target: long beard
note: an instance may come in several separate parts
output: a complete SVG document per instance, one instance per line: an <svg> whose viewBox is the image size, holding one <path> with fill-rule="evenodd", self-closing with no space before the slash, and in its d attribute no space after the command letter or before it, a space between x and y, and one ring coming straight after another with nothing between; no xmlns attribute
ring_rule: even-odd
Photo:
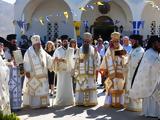
<svg viewBox="0 0 160 120"><path fill-rule="evenodd" d="M84 55L85 54L89 54L89 45L83 45L82 50Z"/></svg>
<svg viewBox="0 0 160 120"><path fill-rule="evenodd" d="M13 51L17 50L17 46L15 45L10 44L9 48L12 56L13 56Z"/></svg>
<svg viewBox="0 0 160 120"><path fill-rule="evenodd" d="M10 50L12 51L17 50L17 46L15 45L10 45Z"/></svg>
<svg viewBox="0 0 160 120"><path fill-rule="evenodd" d="M34 48L36 54L38 55L40 52L41 48L37 47Z"/></svg>
<svg viewBox="0 0 160 120"><path fill-rule="evenodd" d="M63 45L63 46L66 50L68 47L68 45Z"/></svg>
<svg viewBox="0 0 160 120"><path fill-rule="evenodd" d="M137 44L134 45L132 45L132 48L136 48L140 46Z"/></svg>
<svg viewBox="0 0 160 120"><path fill-rule="evenodd" d="M87 59L89 55L89 45L83 45L82 50L84 55L84 59Z"/></svg>

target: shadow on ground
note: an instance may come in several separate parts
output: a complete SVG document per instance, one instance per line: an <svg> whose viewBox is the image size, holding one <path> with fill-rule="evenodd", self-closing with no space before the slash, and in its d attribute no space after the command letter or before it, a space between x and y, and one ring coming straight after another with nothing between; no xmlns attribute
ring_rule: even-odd
<svg viewBox="0 0 160 120"><path fill-rule="evenodd" d="M88 117L85 117L89 119L100 120L157 120L157 118L147 118L143 116L141 116L139 112L131 112L124 109L123 109L107 108L103 106L100 107L96 108L98 109L88 109L87 112Z"/></svg>
<svg viewBox="0 0 160 120"><path fill-rule="evenodd" d="M48 114L53 113L53 118L59 118L63 117L67 115L74 116L82 114L82 113L88 109L90 109L90 107L85 107L69 106L64 106L66 107L62 106L56 106L52 107L37 109L23 109L15 114L19 115L17 116L28 115L28 117L34 117L42 115L44 115Z"/></svg>
<svg viewBox="0 0 160 120"><path fill-rule="evenodd" d="M28 115L28 117L34 117L42 115L53 114L53 118L56 119L56 118L60 118L68 116L70 116L71 120L72 120L73 116L75 118L78 116L83 116L83 119L85 116L85 119L103 120L157 120L157 118L147 118L143 116L142 115L141 117L139 112L130 112L124 109L120 109L108 108L101 106L97 108L93 107L86 107L68 106L64 107L54 106L56 107L51 107L44 109L30 109L24 110L24 109L18 112L17 113L18 116L24 115ZM84 117L84 113L86 113L85 115Z"/></svg>

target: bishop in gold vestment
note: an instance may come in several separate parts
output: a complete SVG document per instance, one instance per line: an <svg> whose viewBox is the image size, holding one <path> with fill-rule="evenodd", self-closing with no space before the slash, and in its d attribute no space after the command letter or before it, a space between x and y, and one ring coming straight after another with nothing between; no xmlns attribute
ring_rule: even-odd
<svg viewBox="0 0 160 120"><path fill-rule="evenodd" d="M34 108L47 107L49 104L49 98L48 93L49 93L48 74L48 68L51 72L53 62L52 57L44 51L44 50L41 46L40 37L39 35L35 35L31 37L32 45L26 52L24 56L24 67L26 74L24 82L23 91L24 96L23 97L23 103L24 107L30 107Z"/></svg>
<svg viewBox="0 0 160 120"><path fill-rule="evenodd" d="M107 106L120 107L124 105L124 83L125 83L123 71L123 66L125 63L125 51L123 51L123 47L120 45L119 41L120 37L120 33L116 32L115 32L111 34L111 38L112 38L110 42L111 42L109 47L106 52L105 56L103 58L102 63L100 67L100 69L105 70L106 72L106 76L107 78L105 82L106 94L105 105ZM119 52L116 52L117 51Z"/></svg>
<svg viewBox="0 0 160 120"><path fill-rule="evenodd" d="M100 56L98 52L90 43L92 39L92 35L91 34L87 32L88 33L84 33L84 44L80 47L77 58L76 63L75 71L76 77L76 94L75 98L76 102L76 105L91 106L97 105L97 99L96 76L96 69L98 69L100 62Z"/></svg>

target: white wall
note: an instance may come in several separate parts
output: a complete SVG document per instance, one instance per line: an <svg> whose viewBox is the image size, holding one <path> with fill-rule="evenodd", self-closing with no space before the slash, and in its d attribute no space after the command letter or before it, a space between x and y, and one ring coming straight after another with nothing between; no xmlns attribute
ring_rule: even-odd
<svg viewBox="0 0 160 120"><path fill-rule="evenodd" d="M156 34L158 34L157 30L158 31L158 26L160 26L160 11L158 11L155 7L154 9L151 5L147 4L144 9L142 14L141 19L145 21L144 25L144 29L141 30L142 34L146 36L145 37L148 35L150 35L150 30L151 30L150 26L152 21L156 21L156 29L157 27L156 32ZM157 2L156 4L158 4Z"/></svg>
<svg viewBox="0 0 160 120"><path fill-rule="evenodd" d="M73 31L73 25L72 21L73 21L72 17L71 12L69 13L70 10L69 9L67 5L62 1L54 0L55 1L51 0L46 0L38 6L34 12L32 16L32 24L30 30L29 28L29 33L32 33L30 32L37 34L41 34L39 35L43 38L46 34L47 36L47 22L45 19L45 25L41 25L41 23L39 21L39 17L43 16L44 18L49 15L53 15L49 17L50 20L52 24L52 27L55 22L58 22L59 27L58 31L59 29L59 36L63 34L66 34L70 36L71 37L73 37L74 36ZM63 13L64 11L68 11L69 15L69 20L68 18L67 23L65 23L63 22L67 20L66 19ZM57 13L61 14L61 16L57 16ZM53 33L52 31L52 35L54 35ZM52 30L53 32L53 29Z"/></svg>
<svg viewBox="0 0 160 120"><path fill-rule="evenodd" d="M62 14L62 11L68 11L70 15L67 24L64 23L65 18L64 16L58 17L56 17L56 15L52 18L52 22L58 21L59 25L59 35L66 34L67 34L71 37L74 37L74 30L72 21L75 20L81 20L83 23L84 19L89 21L89 26L92 25L97 17L101 16L101 15L97 9L92 10L88 10L81 15L81 10L80 12L79 7L85 7L86 4L92 4L97 0L87 0L83 1L79 0L17 0L16 4L15 5L15 20L20 20L24 12L27 20L33 20L31 28L29 30L28 34L36 33L41 35L42 37L46 35L47 33L47 29L46 25L44 26L43 26L39 23L38 18L41 16L46 16L50 14L56 14L59 10ZM132 26L130 22L129 24L129 21L136 20L144 20L145 18L145 28L141 30L142 34L145 35L149 34L150 28L150 24L152 20L156 20L158 24L159 22L160 24L159 12L155 11L157 10L152 10L151 6L147 5L143 11L144 5L145 7L145 2L143 2L147 0L112 0L111 3L111 10L107 15L114 20L118 20L121 22L117 25L123 25L124 27L124 31L130 33L131 30L132 32ZM72 17L70 10L74 10L75 11L77 16L73 15ZM16 33L20 34L20 30L18 26L16 26ZM81 35L84 31L83 24L82 22ZM32 8L31 5L35 6L36 9L29 10ZM27 9L27 4L31 7L28 7L30 9Z"/></svg>

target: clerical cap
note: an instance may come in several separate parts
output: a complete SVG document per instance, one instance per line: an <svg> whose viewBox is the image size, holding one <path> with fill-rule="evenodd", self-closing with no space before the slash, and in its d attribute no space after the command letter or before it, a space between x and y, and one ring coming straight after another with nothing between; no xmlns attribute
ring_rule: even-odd
<svg viewBox="0 0 160 120"><path fill-rule="evenodd" d="M3 46L4 45L1 41L0 44L1 45Z"/></svg>
<svg viewBox="0 0 160 120"><path fill-rule="evenodd" d="M149 38L147 43L146 50L149 50L147 49L154 47L152 46L157 40L159 43L160 40L158 36L159 35L151 35L153 36L149 36L151 37Z"/></svg>
<svg viewBox="0 0 160 120"><path fill-rule="evenodd" d="M7 35L7 38L5 38L9 41L14 40L12 39L16 39L16 34L11 34Z"/></svg>
<svg viewBox="0 0 160 120"><path fill-rule="evenodd" d="M132 36L131 34L129 38L132 39L139 41L142 41L143 37L144 36L140 35L133 34Z"/></svg>
<svg viewBox="0 0 160 120"><path fill-rule="evenodd" d="M9 45L9 42L2 37L0 37L0 42L4 44L5 48L6 47Z"/></svg>
<svg viewBox="0 0 160 120"><path fill-rule="evenodd" d="M159 41L158 36L159 35L153 35L148 39L153 42L155 41Z"/></svg>
<svg viewBox="0 0 160 120"><path fill-rule="evenodd" d="M143 45L143 36L142 35L132 34L134 35L130 35L130 39L134 39L134 40L138 41L141 46Z"/></svg>
<svg viewBox="0 0 160 120"><path fill-rule="evenodd" d="M61 38L61 41L66 40L70 39L69 38L68 35L63 35L59 38Z"/></svg>
<svg viewBox="0 0 160 120"><path fill-rule="evenodd" d="M120 40L120 38L121 34L118 32L114 32L111 34L111 38L114 38Z"/></svg>
<svg viewBox="0 0 160 120"><path fill-rule="evenodd" d="M92 34L88 32L86 32L83 34L83 38L86 39L92 39Z"/></svg>
<svg viewBox="0 0 160 120"><path fill-rule="evenodd" d="M3 43L4 43L5 39L2 37L0 37L0 42Z"/></svg>
<svg viewBox="0 0 160 120"><path fill-rule="evenodd" d="M39 43L41 43L40 36L38 35L34 35L31 37L32 45Z"/></svg>

